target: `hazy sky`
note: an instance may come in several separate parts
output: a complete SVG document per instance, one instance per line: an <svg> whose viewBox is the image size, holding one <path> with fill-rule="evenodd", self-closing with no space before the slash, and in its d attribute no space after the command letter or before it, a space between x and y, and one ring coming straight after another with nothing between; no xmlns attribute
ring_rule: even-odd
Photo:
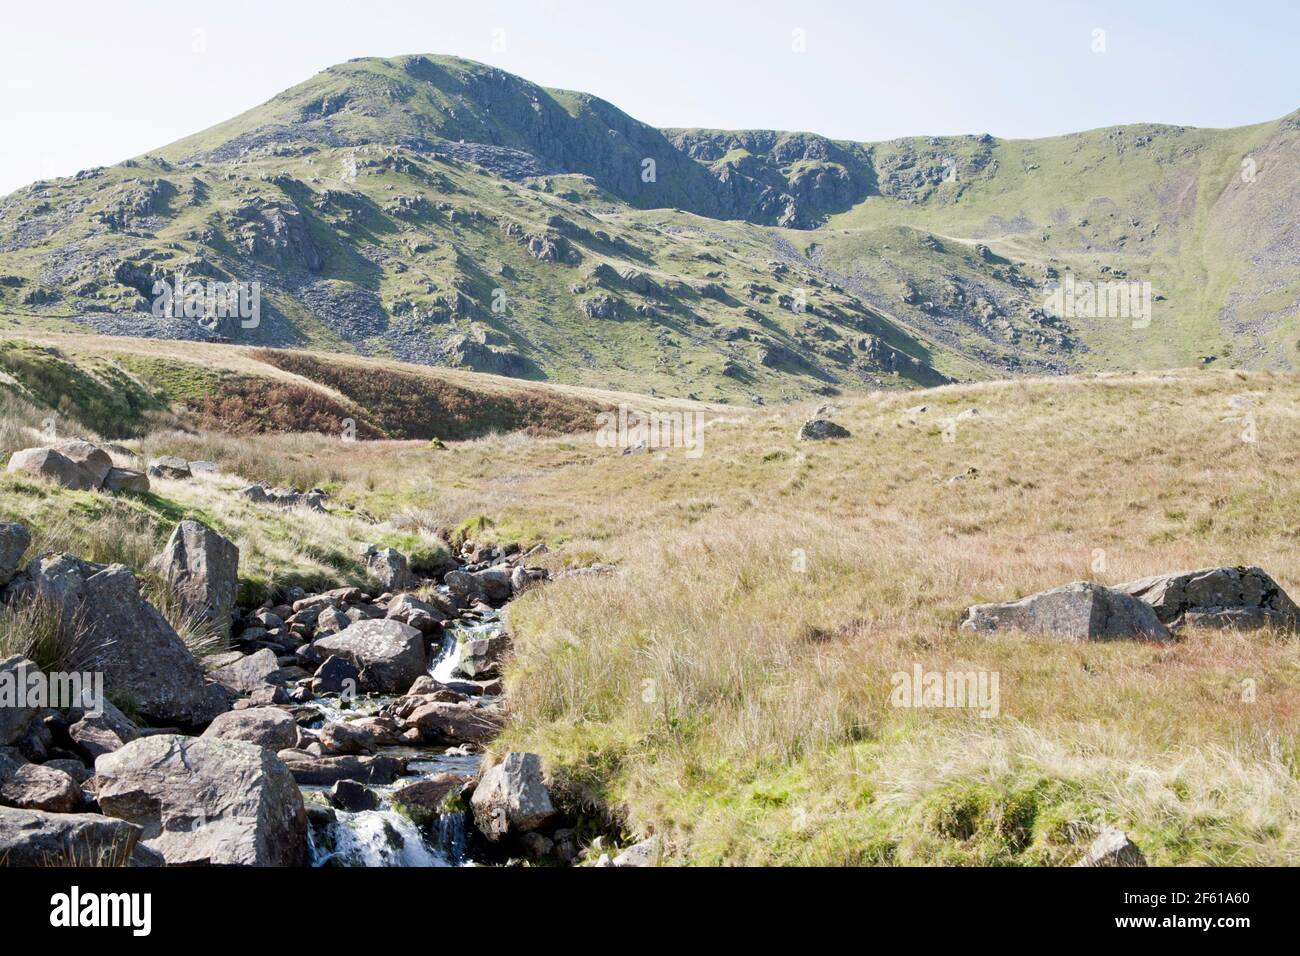
<svg viewBox="0 0 1300 956"><path fill-rule="evenodd" d="M261 102L327 66L357 56L444 52L494 64L545 85L591 91L652 125L803 129L847 139L876 140L916 134L988 133L1029 138L1140 120L1225 127L1276 118L1300 107L1299 4L1293 0L1246 3L1034 0L947 0L800 2L699 0L475 2L218 0L214 2L63 0L50 4L6 0L0 11L0 195L40 178L118 162L217 123Z"/></svg>

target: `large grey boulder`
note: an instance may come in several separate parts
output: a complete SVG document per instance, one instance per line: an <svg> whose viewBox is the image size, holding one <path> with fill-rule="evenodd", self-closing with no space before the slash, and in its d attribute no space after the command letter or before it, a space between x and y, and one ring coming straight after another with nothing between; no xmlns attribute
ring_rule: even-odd
<svg viewBox="0 0 1300 956"><path fill-rule="evenodd" d="M9 867L93 866L125 866L130 862L142 829L126 821L93 814L54 813L0 807L0 864Z"/></svg>
<svg viewBox="0 0 1300 956"><path fill-rule="evenodd" d="M24 737L31 722L38 713L38 708L26 705L26 696L19 697L18 689L28 686L29 675L41 673L35 663L19 655L0 659L0 746L10 746ZM24 705L19 707L20 698Z"/></svg>
<svg viewBox="0 0 1300 956"><path fill-rule="evenodd" d="M78 720L75 712L69 712L69 719L74 720L68 731L70 737L79 750L93 761L104 754L113 752L140 736L139 728L116 707L105 699L96 713L83 713Z"/></svg>
<svg viewBox="0 0 1300 956"><path fill-rule="evenodd" d="M258 689L275 683L280 673L279 658L270 648L263 648L232 663L214 670L211 677L233 694L249 694Z"/></svg>
<svg viewBox="0 0 1300 956"><path fill-rule="evenodd" d="M20 763L0 753L0 805L25 809L61 813L71 812L79 808L83 801L83 795L77 782L66 772L38 764Z"/></svg>
<svg viewBox="0 0 1300 956"><path fill-rule="evenodd" d="M466 703L431 700L421 700L399 720L403 730L415 729L421 743L441 745L457 745L465 743L483 744L492 739L501 730L502 720L498 713Z"/></svg>
<svg viewBox="0 0 1300 956"><path fill-rule="evenodd" d="M187 460L173 456L164 456L157 459L150 464L148 469L150 473L162 477L177 479L188 479L192 477L191 465Z"/></svg>
<svg viewBox="0 0 1300 956"><path fill-rule="evenodd" d="M976 605L967 608L960 625L962 629L983 632L1011 630L1083 641L1127 639L1167 641L1172 637L1150 606L1124 592L1085 582L1077 582L1035 594L1015 602Z"/></svg>
<svg viewBox="0 0 1300 956"><path fill-rule="evenodd" d="M393 782L405 769L405 760L387 755L353 755L319 756L296 750L282 750L278 754L297 782L304 786L329 786L341 780L351 780L378 785L385 785Z"/></svg>
<svg viewBox="0 0 1300 956"><path fill-rule="evenodd" d="M51 481L65 488L76 490L90 490L97 486L92 483L92 476L78 464L59 452L47 447L25 449L17 452L11 456L6 469L10 473L23 473Z"/></svg>
<svg viewBox="0 0 1300 956"><path fill-rule="evenodd" d="M233 543L201 523L193 520L183 520L175 528L158 560L162 575L186 606L197 615L227 630L237 597L239 550Z"/></svg>
<svg viewBox="0 0 1300 956"><path fill-rule="evenodd" d="M509 568L493 567L474 572L468 572L457 570L449 571L444 577L444 582L453 594L464 596L479 593L494 601L505 601L512 595L511 573Z"/></svg>
<svg viewBox="0 0 1300 956"><path fill-rule="evenodd" d="M151 486L148 476L144 472L132 469L113 467L108 473L103 482L102 489L112 493L121 492L144 493L149 491Z"/></svg>
<svg viewBox="0 0 1300 956"><path fill-rule="evenodd" d="M21 565L22 559L31 543L31 537L25 526L19 523L0 523L0 588L7 584Z"/></svg>
<svg viewBox="0 0 1300 956"><path fill-rule="evenodd" d="M299 866L306 860L307 820L301 793L286 765L270 750L244 741L164 735L141 738L96 761L96 791L103 813L141 826L145 845L162 854L168 864Z"/></svg>
<svg viewBox="0 0 1300 956"><path fill-rule="evenodd" d="M475 823L488 840L495 842L509 835L518 835L537 828L553 817L556 812L543 779L540 756L530 753L510 752L502 761L485 772L475 789L471 802Z"/></svg>
<svg viewBox="0 0 1300 956"><path fill-rule="evenodd" d="M1216 567L1145 578L1118 586L1120 590L1149 604L1163 623L1173 629L1191 626L1246 630L1268 627L1294 630L1300 622L1300 609L1271 577L1259 567Z"/></svg>
<svg viewBox="0 0 1300 956"><path fill-rule="evenodd" d="M386 616L417 628L424 634L430 634L437 631L449 619L438 607L430 603L420 600L409 594L401 594L391 600L388 605Z"/></svg>
<svg viewBox="0 0 1300 956"><path fill-rule="evenodd" d="M63 554L33 560L8 589L18 600L42 596L56 604L65 620L77 620L80 625L87 671L103 671L107 692L118 692L132 701L136 712L162 725L204 725L229 706L221 689L205 680L202 666L163 616L140 596L137 581L129 569L122 565L97 565Z"/></svg>
<svg viewBox="0 0 1300 956"><path fill-rule="evenodd" d="M92 443L81 440L63 440L51 446L52 450L59 453L73 462L82 470L87 488L100 488L113 466L112 458L106 450Z"/></svg>
<svg viewBox="0 0 1300 956"><path fill-rule="evenodd" d="M275 752L294 747L298 738L297 724L287 712L275 707L255 707L232 711L219 715L202 734L203 739L212 738L247 741Z"/></svg>
<svg viewBox="0 0 1300 956"><path fill-rule="evenodd" d="M336 655L349 661L360 671L360 687L362 691L384 693L403 693L419 675L426 671L427 661L424 636L415 628L392 619L369 619L356 622L334 635L315 641L313 647L322 655Z"/></svg>
<svg viewBox="0 0 1300 956"><path fill-rule="evenodd" d="M803 441L838 439L851 437L851 432L839 425L826 419L812 419L803 423L797 435L798 440Z"/></svg>
<svg viewBox="0 0 1300 956"><path fill-rule="evenodd" d="M400 591L415 584L415 579L409 570L407 558L398 551L392 548L378 549L370 545L363 553L363 558L368 575L378 584L381 591L392 592Z"/></svg>

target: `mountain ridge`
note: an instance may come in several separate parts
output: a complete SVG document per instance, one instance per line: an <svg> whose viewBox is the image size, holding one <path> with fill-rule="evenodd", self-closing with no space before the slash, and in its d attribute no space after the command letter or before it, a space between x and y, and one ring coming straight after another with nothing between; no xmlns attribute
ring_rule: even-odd
<svg viewBox="0 0 1300 956"><path fill-rule="evenodd" d="M1018 374L1189 365L1205 356L1252 366L1294 367L1300 322L1299 241L1290 227L1300 194L1299 111L1272 122L1226 130L1140 123L1036 140L1004 140L983 134L856 143L803 132L653 128L592 94L547 89L483 63L422 54L391 58L358 58L332 67L223 123L120 164L26 187L0 199L0 313L12 327L61 321L105 333L227 338L231 328L148 320L153 283L177 272L263 284L263 322L234 340L259 345L326 348L561 382L730 401L782 401L867 388L904 387ZM1158 306L1151 329L1099 316L1056 316L1044 310L1048 287L1066 273L1084 280L1146 282Z"/></svg>

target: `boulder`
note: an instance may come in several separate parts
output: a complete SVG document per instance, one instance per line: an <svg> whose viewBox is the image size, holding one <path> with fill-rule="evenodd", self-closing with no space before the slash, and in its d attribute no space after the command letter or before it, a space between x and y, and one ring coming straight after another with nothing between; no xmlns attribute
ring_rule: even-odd
<svg viewBox="0 0 1300 956"><path fill-rule="evenodd" d="M488 840L495 842L509 835L517 835L540 827L556 814L543 778L540 758L537 754L510 752L502 761L485 772L475 789L471 802L475 823Z"/></svg>
<svg viewBox="0 0 1300 956"><path fill-rule="evenodd" d="M22 739L26 734L29 726L38 713L38 707L26 705L26 694L19 696L19 689L28 686L29 675L42 673L34 662L19 656L0 659L0 747L10 746ZM18 706L21 699L24 706Z"/></svg>
<svg viewBox="0 0 1300 956"><path fill-rule="evenodd" d="M213 739L236 740L252 743L275 752L294 747L298 738L297 724L288 713L275 707L256 707L233 711L219 715L202 734L202 739Z"/></svg>
<svg viewBox="0 0 1300 956"><path fill-rule="evenodd" d="M323 653L337 655L351 662L360 672L361 690L382 693L403 693L418 676L425 672L427 663L424 636L415 628L392 619L369 619L355 622L335 635L317 640L313 646Z"/></svg>
<svg viewBox="0 0 1300 956"><path fill-rule="evenodd" d="M148 476L143 472L131 469L112 467L103 481L103 490L115 493L119 492L142 493L148 492L151 488Z"/></svg>
<svg viewBox="0 0 1300 956"><path fill-rule="evenodd" d="M976 605L967 608L960 625L962 629L983 632L1011 630L1083 641L1129 639L1168 642L1172 636L1149 605L1123 592L1086 582L1077 582L1036 594L1014 602Z"/></svg>
<svg viewBox="0 0 1300 956"><path fill-rule="evenodd" d="M82 470L87 488L100 488L114 465L111 457L107 451L92 443L80 440L65 440L54 444L51 449L72 461Z"/></svg>
<svg viewBox="0 0 1300 956"><path fill-rule="evenodd" d="M192 472L188 461L174 456L164 456L151 463L149 467L151 472L163 477L175 479L187 479L192 477Z"/></svg>
<svg viewBox="0 0 1300 956"><path fill-rule="evenodd" d="M1122 585L1116 588L1150 605L1162 623L1175 630L1188 626L1243 630L1271 627L1294 631L1300 623L1300 610L1288 595L1268 574L1258 567L1217 567L1150 577Z"/></svg>
<svg viewBox="0 0 1300 956"><path fill-rule="evenodd" d="M327 721L317 733L317 740L324 754L333 756L340 755L356 755L373 753L376 748L375 738L365 729L355 726L349 722Z"/></svg>
<svg viewBox="0 0 1300 956"><path fill-rule="evenodd" d="M279 659L275 652L267 648L263 648L254 653L214 671L211 676L223 687L235 694L247 694L267 685L275 683L280 673Z"/></svg>
<svg viewBox="0 0 1300 956"><path fill-rule="evenodd" d="M416 580L409 570L407 558L394 548L377 549L372 546L364 550L363 557L367 573L379 586L382 591L396 592L411 586Z"/></svg>
<svg viewBox="0 0 1300 956"><path fill-rule="evenodd" d="M391 600L387 608L386 617L397 620L416 628L426 635L437 632L449 618L438 608L427 602L422 601L409 594L401 594Z"/></svg>
<svg viewBox="0 0 1300 956"><path fill-rule="evenodd" d="M93 814L52 813L0 807L0 860L8 867L99 866L126 866L131 859L142 829L126 821Z"/></svg>
<svg viewBox="0 0 1300 956"><path fill-rule="evenodd" d="M494 601L507 601L512 593L510 568L494 567L474 572L455 570L444 575L444 582L453 593L462 597L474 594L481 594Z"/></svg>
<svg viewBox="0 0 1300 956"><path fill-rule="evenodd" d="M380 801L377 795L362 783L352 780L339 780L332 787L329 794L330 804L337 809L347 812L357 812L377 809Z"/></svg>
<svg viewBox="0 0 1300 956"><path fill-rule="evenodd" d="M497 712L478 707L471 703L438 701L420 698L418 704L400 720L400 724L404 730L415 729L421 742L426 744L455 745L464 743L483 744L491 740L501 729L502 720Z"/></svg>
<svg viewBox="0 0 1300 956"><path fill-rule="evenodd" d="M342 693L356 694L360 686L360 672L350 660L338 655L330 655L318 668L313 678L311 687L313 694Z"/></svg>
<svg viewBox="0 0 1300 956"><path fill-rule="evenodd" d="M50 448L41 447L22 450L14 453L7 464L7 473L23 473L51 481L62 487L75 490L90 490L96 486L91 483L92 477L87 471L67 457Z"/></svg>
<svg viewBox="0 0 1300 956"><path fill-rule="evenodd" d="M17 523L0 523L0 588L7 584L21 565L22 559L31 543L30 534L24 525Z"/></svg>
<svg viewBox="0 0 1300 956"><path fill-rule="evenodd" d="M59 770L69 775L80 785L92 778L93 773L82 761L72 758L58 758L44 762L42 766L55 770Z"/></svg>
<svg viewBox="0 0 1300 956"><path fill-rule="evenodd" d="M136 577L123 565L99 566L65 554L30 561L24 573L9 586L18 598L42 596L57 604L65 620L79 620L87 670L103 672L106 690L130 698L137 712L158 724L196 726L205 724L229 706L220 687L206 682L203 668L163 616L140 596Z"/></svg>
<svg viewBox="0 0 1300 956"><path fill-rule="evenodd" d="M1132 842L1124 832L1112 827L1104 827L1083 857L1074 865L1082 867L1125 867L1146 866L1145 859L1139 848Z"/></svg>
<svg viewBox="0 0 1300 956"><path fill-rule="evenodd" d="M139 728L116 707L111 702L103 700L98 713L84 713L69 726L69 735L77 748L92 762L100 756L115 751L140 736ZM70 712L69 719L76 715Z"/></svg>
<svg viewBox="0 0 1300 956"><path fill-rule="evenodd" d="M378 785L389 784L405 771L405 763L402 759L385 755L316 756L296 749L279 751L278 755L284 762L299 785L306 786L329 786L341 780L351 780Z"/></svg>
<svg viewBox="0 0 1300 956"><path fill-rule="evenodd" d="M811 419L803 423L797 435L798 440L803 441L838 439L851 437L851 432L839 425L826 419Z"/></svg>
<svg viewBox="0 0 1300 956"><path fill-rule="evenodd" d="M307 821L300 789L284 763L269 750L244 741L164 735L141 738L95 762L98 802L106 815L123 819L142 827L144 844L163 855L169 865L191 864L277 866L300 866L306 861Z"/></svg>
<svg viewBox="0 0 1300 956"><path fill-rule="evenodd" d="M242 489L238 492L239 496L254 503L259 504L269 503L271 499L265 487L261 485L253 484Z"/></svg>
<svg viewBox="0 0 1300 956"><path fill-rule="evenodd" d="M0 805L24 809L60 813L69 813L79 808L83 801L82 792L76 780L66 772L38 764L21 763L0 754Z"/></svg>
<svg viewBox="0 0 1300 956"><path fill-rule="evenodd" d="M234 544L213 530L194 520L183 520L175 528L158 560L161 573L178 597L192 613L227 630L239 590L237 577L239 550Z"/></svg>
<svg viewBox="0 0 1300 956"><path fill-rule="evenodd" d="M390 799L394 806L418 824L424 825L436 819L441 812L449 795L460 790L464 785L467 778L455 773L445 772L410 784L394 792Z"/></svg>

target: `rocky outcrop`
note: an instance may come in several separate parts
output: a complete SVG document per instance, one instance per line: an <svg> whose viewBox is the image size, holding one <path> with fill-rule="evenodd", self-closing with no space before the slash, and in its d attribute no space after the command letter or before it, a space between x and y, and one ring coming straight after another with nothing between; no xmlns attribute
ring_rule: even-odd
<svg viewBox="0 0 1300 956"><path fill-rule="evenodd" d="M494 842L538 828L552 818L556 812L543 778L540 758L536 754L511 752L501 762L485 772L475 788L471 803L475 824L488 840Z"/></svg>
<svg viewBox="0 0 1300 956"><path fill-rule="evenodd" d="M425 637L415 628L392 619L371 619L355 622L335 635L317 640L313 646L319 653L337 655L351 662L360 671L361 690L382 693L403 693L426 668Z"/></svg>
<svg viewBox="0 0 1300 956"><path fill-rule="evenodd" d="M213 679L233 694L249 694L275 682L279 676L281 670L279 660L275 652L267 648L263 648L232 663L219 668L212 673Z"/></svg>
<svg viewBox="0 0 1300 956"><path fill-rule="evenodd" d="M140 739L96 761L97 798L104 813L142 827L144 844L162 854L168 864L295 866L304 864L307 847L307 819L300 790L283 762L269 750L244 741L160 735Z"/></svg>
<svg viewBox="0 0 1300 956"><path fill-rule="evenodd" d="M977 605L967 608L960 625L961 629L982 632L1010 630L1082 641L1123 639L1167 641L1172 637L1150 606L1122 591L1103 587L1087 582L1077 582L1029 596L1016 602Z"/></svg>
<svg viewBox="0 0 1300 956"><path fill-rule="evenodd" d="M205 681L201 665L161 614L141 597L135 576L123 565L98 565L63 554L33 560L9 588L9 593L20 599L41 596L55 603L66 621L76 620L80 623L87 669L103 671L108 693L119 692L131 699L139 713L163 725L201 726L228 708L222 689Z"/></svg>
<svg viewBox="0 0 1300 956"><path fill-rule="evenodd" d="M1188 626L1241 630L1250 630L1270 627L1294 631L1300 623L1300 609L1273 579L1259 567L1219 567L1150 577L1118 586L1118 590L1141 600L1152 607L1162 623L1175 630Z"/></svg>
<svg viewBox="0 0 1300 956"><path fill-rule="evenodd" d="M298 739L297 724L289 713L276 707L256 707L239 710L234 710L218 716L203 733L202 738L246 741L276 752L294 747Z"/></svg>
<svg viewBox="0 0 1300 956"><path fill-rule="evenodd" d="M224 631L228 629L238 590L238 576L239 550L233 543L200 522L186 519L177 524L158 560L158 564L164 579L191 613L218 626Z"/></svg>
<svg viewBox="0 0 1300 956"><path fill-rule="evenodd" d="M142 832L141 828L126 821L93 814L53 813L0 807L0 862L9 867L93 866L125 866L130 862Z"/></svg>

